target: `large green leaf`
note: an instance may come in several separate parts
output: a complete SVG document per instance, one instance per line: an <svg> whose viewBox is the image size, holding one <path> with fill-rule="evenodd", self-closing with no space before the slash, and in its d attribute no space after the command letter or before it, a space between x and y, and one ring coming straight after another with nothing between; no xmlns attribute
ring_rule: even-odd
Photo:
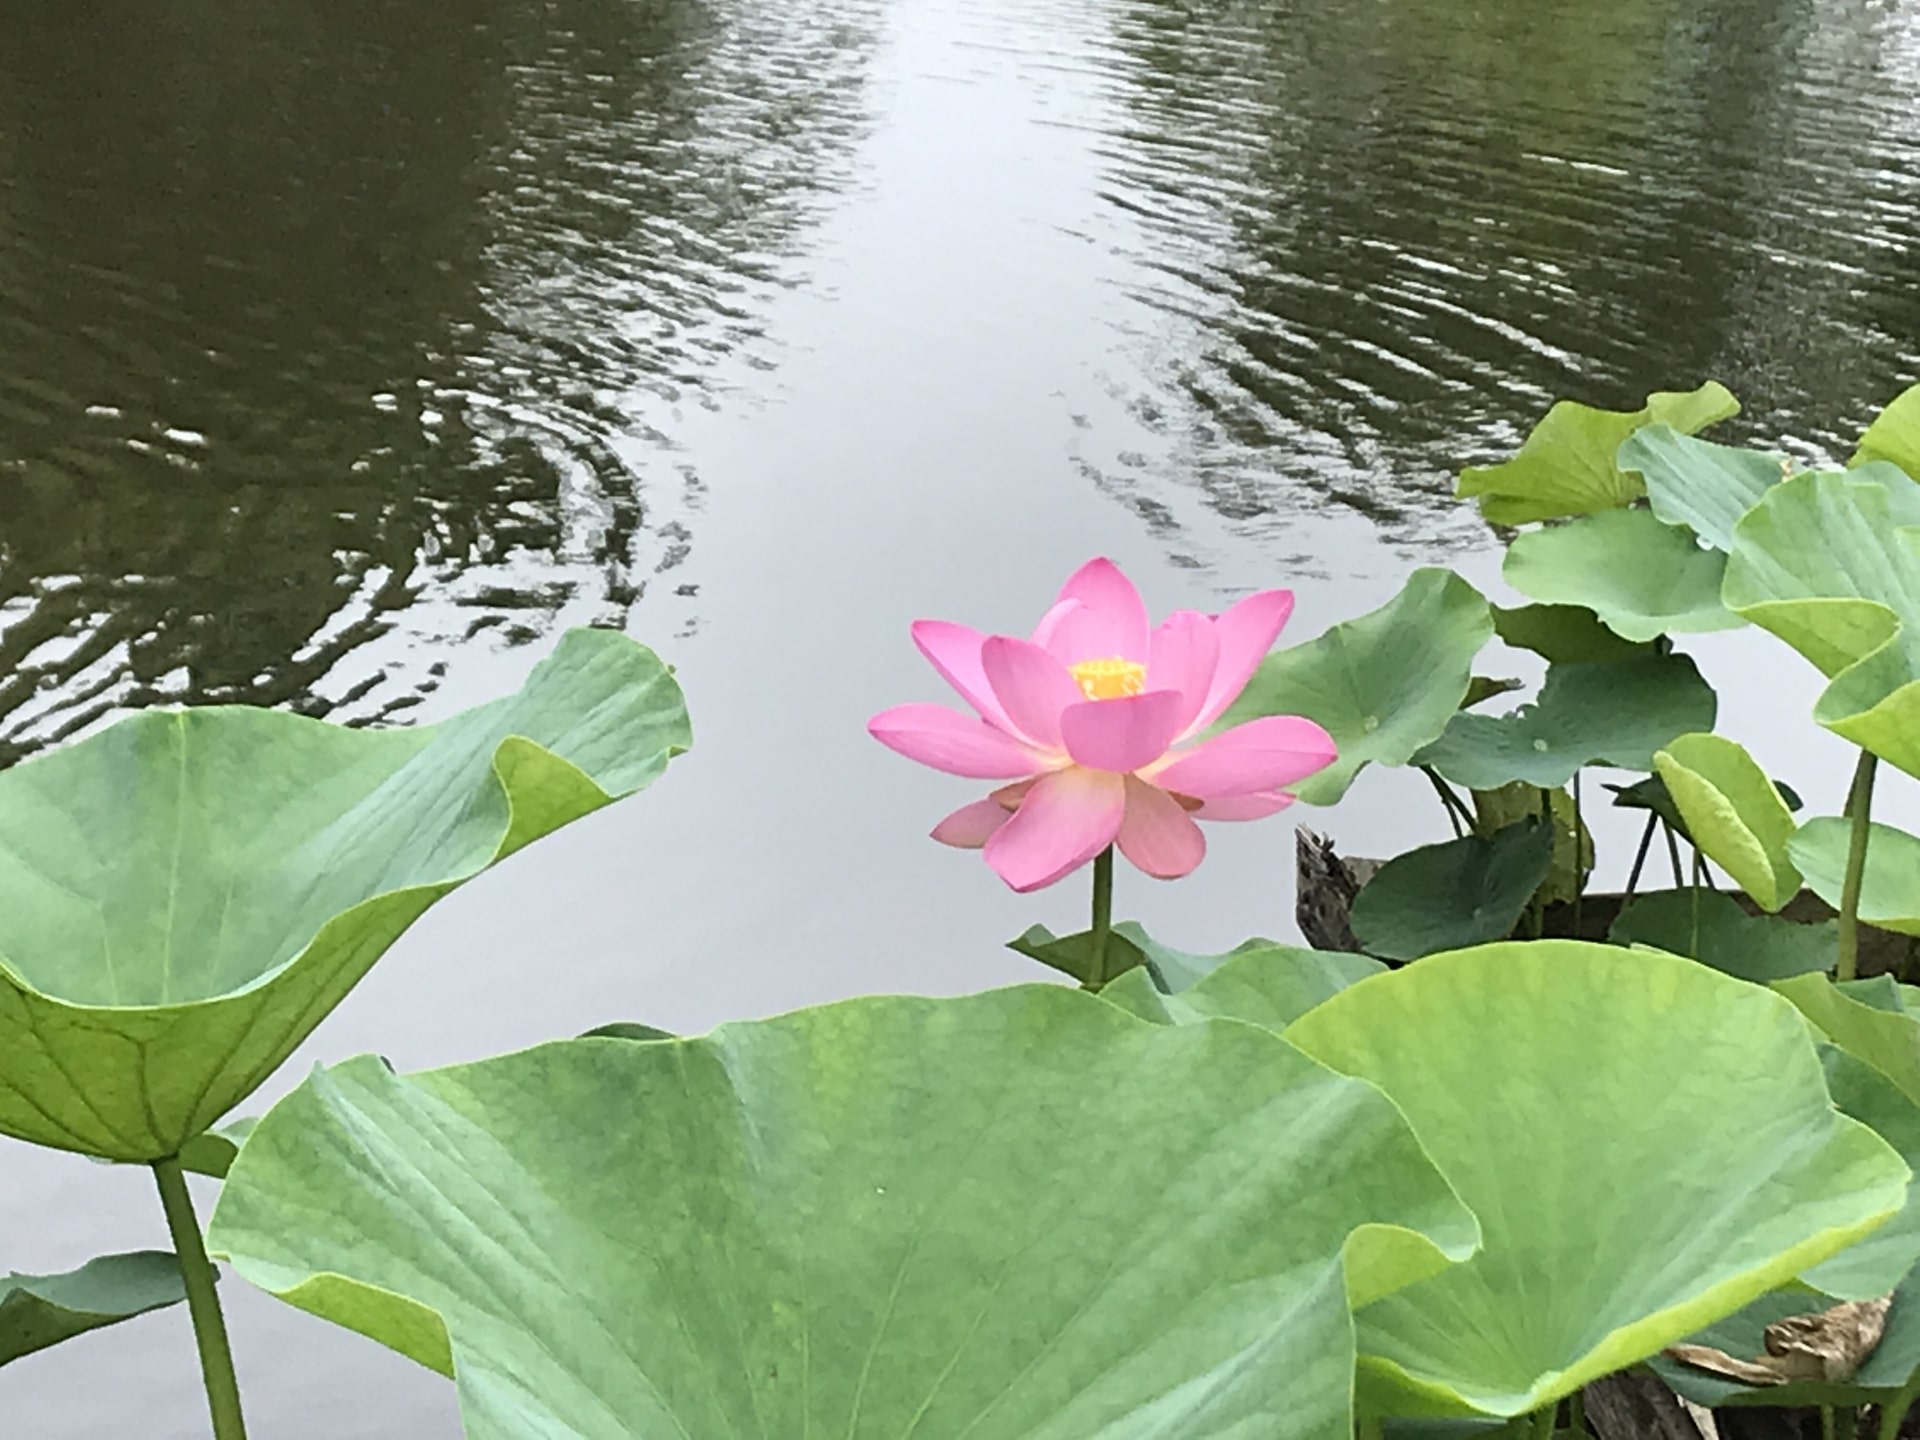
<svg viewBox="0 0 1920 1440"><path fill-rule="evenodd" d="M1717 550L1726 551L1731 545L1733 530L1739 519L1791 470L1785 456L1717 444L1679 433L1666 425L1650 425L1633 434L1617 451L1620 468L1640 474L1654 515L1669 525L1684 526Z"/></svg>
<svg viewBox="0 0 1920 1440"><path fill-rule="evenodd" d="M1313 641L1270 655L1220 723L1222 728L1264 715L1298 713L1323 725L1338 745L1338 760L1294 788L1301 799L1314 804L1336 803L1367 762L1398 766L1442 732L1468 692L1473 659L1492 637L1492 624L1486 600L1467 582L1446 569L1417 570L1394 599L1378 610L1334 626Z"/></svg>
<svg viewBox="0 0 1920 1440"><path fill-rule="evenodd" d="M1777 912L1800 891L1802 877L1789 856L1788 843L1796 828L1792 812L1768 776L1740 744L1724 737L1704 733L1679 736L1654 756L1656 769L1684 820L1686 831L1700 851L1721 866L1765 911Z"/></svg>
<svg viewBox="0 0 1920 1440"><path fill-rule="evenodd" d="M1381 962L1359 954L1313 950L1254 939L1221 956L1202 957L1171 951L1145 938L1143 932L1137 937L1153 958L1102 989L1100 997L1154 1023L1192 1023L1215 1017L1243 1019L1277 1031L1334 993L1383 969Z"/></svg>
<svg viewBox="0 0 1920 1440"><path fill-rule="evenodd" d="M1508 936L1552 867L1553 833L1541 817L1534 817L1509 825L1488 838L1475 834L1419 848L1389 860L1356 895L1350 912L1352 932L1369 954L1399 962Z"/></svg>
<svg viewBox="0 0 1920 1440"><path fill-rule="evenodd" d="M1628 506L1646 492L1638 474L1620 469L1615 456L1623 442L1644 424L1660 423L1689 434L1738 413L1739 405L1729 391L1712 381L1692 392L1655 392L1638 412L1612 412L1565 400L1554 404L1511 460L1489 467L1464 469L1456 493L1459 498L1478 498L1483 516L1491 523L1513 525Z"/></svg>
<svg viewBox="0 0 1920 1440"><path fill-rule="evenodd" d="M1808 472L1774 487L1736 526L1722 598L1728 607L1783 639L1829 677L1830 683L1817 702L1813 716L1820 724L1912 773L1920 772L1920 486L1893 466L1878 462L1846 473Z"/></svg>
<svg viewBox="0 0 1920 1440"><path fill-rule="evenodd" d="M59 1275L0 1274L0 1365L90 1331L118 1323L186 1299L177 1259L169 1252L136 1252L95 1258L77 1270Z"/></svg>
<svg viewBox="0 0 1920 1440"><path fill-rule="evenodd" d="M1886 407L1868 428L1850 464L1857 466L1885 461L1897 466L1911 476L1920 477L1920 386L1913 386L1905 391Z"/></svg>
<svg viewBox="0 0 1920 1440"><path fill-rule="evenodd" d="M1804 925L1773 916L1751 916L1730 896L1705 888L1684 888L1642 894L1626 905L1610 926L1608 937L1614 944L1646 946L1694 958L1734 977L1762 984L1800 974L1833 969L1837 950L1837 927L1834 922Z"/></svg>
<svg viewBox="0 0 1920 1440"><path fill-rule="evenodd" d="M690 740L683 702L670 672L650 651L611 631L571 631L516 695L421 729L353 730L283 713L233 707L138 715L76 745L0 773L0 1133L127 1162L168 1156L208 1127L270 1074L412 922L440 897L532 839L650 783Z"/></svg>
<svg viewBox="0 0 1920 1440"><path fill-rule="evenodd" d="M1615 633L1632 642L1647 642L1663 634L1729 629L1744 623L1721 603L1726 556L1700 546L1689 531L1664 524L1649 510L1611 510L1523 534L1510 543L1502 575L1519 592L1544 603L1588 607Z"/></svg>
<svg viewBox="0 0 1920 1440"><path fill-rule="evenodd" d="M1832 1108L1808 1027L1778 996L1677 957L1574 941L1507 942L1430 958L1339 992L1284 1032L1307 1053L1383 1088L1483 1225L1483 1249L1469 1262L1380 1301L1359 1314L1361 1374L1373 1405L1390 1413L1529 1413L1734 1311L1873 1230L1904 1204L1909 1170L1880 1137Z"/></svg>
<svg viewBox="0 0 1920 1440"><path fill-rule="evenodd" d="M1048 1440L1226 1434L1348 1440L1352 1357L1349 1303L1388 1293L1471 1249L1475 1228L1387 1101L1249 1024L1150 1025L1064 986L1031 985L955 1000L870 997L677 1041L578 1040L410 1077L365 1058L317 1074L268 1113L233 1168L211 1225L211 1239L253 1283L456 1375L466 1432L474 1440L535 1435L610 1440L633 1437L1016 1436Z"/></svg>
<svg viewBox="0 0 1920 1440"><path fill-rule="evenodd" d="M1832 1405L1889 1404L1911 1382L1920 1364L1920 1279L1911 1272L1920 1255L1920 1185L1910 1182L1906 1205L1895 1219L1801 1277L1803 1284L1772 1292L1689 1339L1743 1359L1763 1354L1765 1326L1788 1315L1818 1312L1842 1298L1864 1299L1895 1291L1883 1338L1851 1381L1844 1383L1797 1382L1778 1386L1751 1386L1664 1358L1652 1365L1677 1391L1702 1405ZM1835 1105L1844 1113L1873 1127L1913 1167L1920 1167L1920 1109L1877 1071L1840 1049L1823 1045L1823 1060Z"/></svg>
<svg viewBox="0 0 1920 1440"><path fill-rule="evenodd" d="M1456 713L1443 734L1413 758L1471 789L1492 789L1515 780L1550 789L1567 784L1578 770L1593 763L1635 770L1652 770L1654 754L1683 733L1711 729L1716 715L1715 695L1687 656L1669 653L1598 665L1552 665L1537 700L1505 716Z"/></svg>
<svg viewBox="0 0 1920 1440"><path fill-rule="evenodd" d="M1920 936L1920 838L1898 828L1871 822L1857 912L1863 922L1900 933ZM1851 840L1851 821L1840 817L1817 817L1804 823L1787 841L1788 854L1803 873L1808 887L1837 910L1842 899L1846 866Z"/></svg>
<svg viewBox="0 0 1920 1440"><path fill-rule="evenodd" d="M1771 987L1795 1005L1834 1044L1880 1072L1916 1104L1920 1104L1920 1018L1909 1014L1900 1005L1900 994L1881 977L1874 981L1836 982L1821 974L1805 974L1776 982Z"/></svg>

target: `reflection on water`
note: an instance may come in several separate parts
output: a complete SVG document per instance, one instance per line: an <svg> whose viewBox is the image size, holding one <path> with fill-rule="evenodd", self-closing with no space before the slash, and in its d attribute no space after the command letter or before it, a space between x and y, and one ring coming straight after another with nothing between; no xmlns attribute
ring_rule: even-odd
<svg viewBox="0 0 1920 1440"><path fill-rule="evenodd" d="M1428 548L1468 521L1443 504L1453 470L1503 454L1557 395L1635 409L1644 391L1719 377L1750 402L1747 427L1806 451L1849 449L1864 419L1913 373L1920 326L1920 118L1920 20L1894 3L1743 0L1488 0L1469 9L1404 0L1335 4L1122 0L1114 13L1112 59L1119 120L1102 144L1112 205L1139 226L1131 345L1144 372L1165 377L1135 405L1178 442L1164 484L1197 484L1216 508L1248 528L1331 504L1355 507L1402 541Z"/></svg>
<svg viewBox="0 0 1920 1440"><path fill-rule="evenodd" d="M0 761L92 721L113 706L246 700L353 719L401 710L431 690L460 641L518 642L568 622L620 623L644 596L657 634L695 625L699 591L688 559L702 482L673 433L686 408L720 404L723 361L749 376L774 355L755 314L759 296L795 278L796 237L848 172L872 30L858 2L766 6L675 0L608 6L488 4L478 25L431 6L42 6L23 0L0 12L0 525Z"/></svg>

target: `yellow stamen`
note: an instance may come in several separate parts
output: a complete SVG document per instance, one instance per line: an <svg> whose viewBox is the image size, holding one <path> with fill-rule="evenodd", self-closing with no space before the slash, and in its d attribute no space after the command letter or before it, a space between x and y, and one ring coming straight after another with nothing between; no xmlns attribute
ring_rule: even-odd
<svg viewBox="0 0 1920 1440"><path fill-rule="evenodd" d="M1146 667L1140 663L1114 657L1081 661L1069 667L1070 673L1084 695L1090 700L1106 700L1138 695L1145 690Z"/></svg>

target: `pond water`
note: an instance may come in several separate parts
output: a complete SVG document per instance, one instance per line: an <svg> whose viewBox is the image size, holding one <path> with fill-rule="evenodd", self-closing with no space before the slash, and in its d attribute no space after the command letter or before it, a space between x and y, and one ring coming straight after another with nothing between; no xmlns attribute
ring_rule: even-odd
<svg viewBox="0 0 1920 1440"><path fill-rule="evenodd" d="M1454 470L1507 452L1554 396L1632 408L1646 390L1724 380L1749 406L1728 431L1809 454L1844 455L1868 416L1920 371L1920 17L1894 0L1265 0L665 0L284 5L0 1L0 760L12 761L136 705L249 701L352 721L428 719L511 687L568 624L624 626L680 666L699 738L656 789L527 852L439 908L401 943L266 1091L276 1095L315 1061L376 1049L404 1068L473 1058L625 1017L686 1031L860 991L965 991L1033 976L1000 942L1031 923L1076 924L1083 886L1014 898L977 861L921 837L969 788L891 757L863 734L871 711L941 693L906 637L916 615L1020 628L1088 554L1120 560L1160 611L1292 583L1295 640L1381 602L1422 562L1496 579L1492 537L1448 495ZM234 1284L227 1286L243 1383L259 1436L456 1436L450 1386ZM203 1436L189 1327L175 1311L33 1358L0 1375L0 1434ZM0 1141L0 1268L61 1270L100 1250L163 1243L148 1177ZM1291 931L1291 825L1212 829L1209 863L1177 887L1122 872L1118 908L1196 950ZM1837 810L1846 756L1809 732L1810 671L1750 633L1696 648L1761 759ZM1361 854L1440 834L1441 813L1404 775L1368 774L1340 809L1306 816Z"/></svg>

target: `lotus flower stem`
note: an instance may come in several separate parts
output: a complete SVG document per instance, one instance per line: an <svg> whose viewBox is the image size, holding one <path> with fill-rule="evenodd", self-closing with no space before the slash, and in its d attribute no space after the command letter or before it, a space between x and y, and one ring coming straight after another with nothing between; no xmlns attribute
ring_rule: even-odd
<svg viewBox="0 0 1920 1440"><path fill-rule="evenodd" d="M1445 810L1456 839L1464 837L1473 826L1473 817L1458 796L1441 776L1430 766L1419 767L1432 784Z"/></svg>
<svg viewBox="0 0 1920 1440"><path fill-rule="evenodd" d="M1531 1414L1530 1418L1532 1434L1535 1440L1551 1440L1555 1432L1559 1405L1557 1401L1547 1403Z"/></svg>
<svg viewBox="0 0 1920 1440"><path fill-rule="evenodd" d="M1108 980L1108 959L1111 922L1114 857L1113 846L1108 846L1094 859L1091 928L1091 960L1088 978L1083 988L1097 993Z"/></svg>
<svg viewBox="0 0 1920 1440"><path fill-rule="evenodd" d="M1623 901L1629 901L1634 897L1659 819L1658 815L1650 812L1628 880Z"/></svg>
<svg viewBox="0 0 1920 1440"><path fill-rule="evenodd" d="M1878 757L1862 749L1850 789L1846 812L1852 822L1850 842L1841 899L1836 970L1837 980L1846 981L1856 978L1858 946L1858 911L1870 831L1871 797Z"/></svg>
<svg viewBox="0 0 1920 1440"><path fill-rule="evenodd" d="M152 1165L182 1274L201 1363L215 1440L245 1440L246 1434L239 1393L225 1322L217 1294L214 1269L206 1251L178 1156L155 1161Z"/></svg>

